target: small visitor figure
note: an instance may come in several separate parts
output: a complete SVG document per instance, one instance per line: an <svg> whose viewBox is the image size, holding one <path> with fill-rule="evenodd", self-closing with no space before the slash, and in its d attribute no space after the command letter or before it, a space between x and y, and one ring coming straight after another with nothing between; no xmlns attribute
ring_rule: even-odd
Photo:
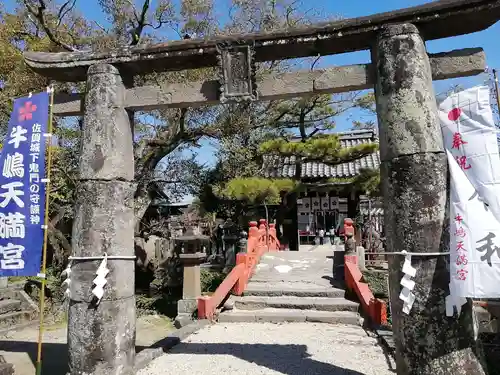
<svg viewBox="0 0 500 375"><path fill-rule="evenodd" d="M324 239L325 233L324 229L321 228L318 233L319 237L320 245L323 245L324 243Z"/></svg>

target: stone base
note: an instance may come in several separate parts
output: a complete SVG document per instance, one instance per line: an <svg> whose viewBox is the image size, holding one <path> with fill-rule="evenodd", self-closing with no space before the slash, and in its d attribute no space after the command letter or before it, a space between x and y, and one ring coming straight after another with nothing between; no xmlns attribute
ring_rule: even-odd
<svg viewBox="0 0 500 375"><path fill-rule="evenodd" d="M192 314L178 314L175 319L174 324L174 326L178 329L179 329L190 324L194 321L193 316Z"/></svg>
<svg viewBox="0 0 500 375"><path fill-rule="evenodd" d="M177 306L177 311L179 315L181 314L185 314L192 315L197 309L197 299L182 299L178 301Z"/></svg>
<svg viewBox="0 0 500 375"><path fill-rule="evenodd" d="M194 315L197 310L197 299L180 299L177 304L177 310L178 314L174 322L175 328L180 328L189 324L192 323L195 317Z"/></svg>

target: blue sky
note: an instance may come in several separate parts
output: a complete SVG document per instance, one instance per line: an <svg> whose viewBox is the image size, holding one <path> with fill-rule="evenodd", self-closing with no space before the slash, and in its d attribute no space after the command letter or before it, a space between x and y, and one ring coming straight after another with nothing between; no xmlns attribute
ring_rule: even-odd
<svg viewBox="0 0 500 375"><path fill-rule="evenodd" d="M432 2L424 0L382 0L378 1L368 0L309 0L303 1L305 5L303 11L309 10L330 16L336 15L346 18L358 17ZM434 53L470 47L483 47L486 53L488 66L494 68L500 69L500 46L497 41L500 36L500 23L482 32L451 38L427 42L429 52ZM324 57L317 66L344 65L370 62L370 57L368 51L362 51L353 53ZM106 25L105 17L98 6L98 0L77 0L77 7L87 18L95 20L101 24ZM470 78L464 78L435 82L435 89L436 93L442 92L453 85L458 84L468 87L485 82L485 74ZM341 131L350 128L353 119L369 119L368 114L357 111L344 116L338 120L337 130ZM213 0L218 4L217 17L227 18L227 4L230 0ZM16 0L6 0L5 4L11 9L15 6ZM166 39L173 37L178 38L172 32L164 31ZM138 5L142 0L134 0ZM157 0L152 0L153 7ZM63 0L55 0L60 2Z"/></svg>
<svg viewBox="0 0 500 375"><path fill-rule="evenodd" d="M304 2L307 7L303 11L310 10L331 16L336 15L346 18L358 17L432 2L423 0L352 0L309 0ZM500 69L500 45L498 41L500 34L500 22L482 32L451 38L428 42L427 46L429 53L435 53L470 47L481 47L486 51L488 67ZM338 65L344 65L370 62L368 50L354 53L333 56L322 58L319 66ZM483 83L486 78L485 74L470 78L464 78L435 82L435 90L437 94L443 92L453 85L460 84L465 87L469 87ZM106 24L105 18L98 5L98 0L77 0L77 6L81 12L85 14L87 18L93 19L102 24ZM337 130L342 131L350 128L353 120L370 120L372 116L357 110L337 119ZM197 150L199 160L210 164L214 163L213 149L208 142L204 142L202 149ZM227 18L227 6L228 0L214 0L218 5L217 12L219 17ZM15 0L6 0L7 8L15 7ZM165 31L165 38L175 37L172 32ZM135 0L137 4L141 0Z"/></svg>

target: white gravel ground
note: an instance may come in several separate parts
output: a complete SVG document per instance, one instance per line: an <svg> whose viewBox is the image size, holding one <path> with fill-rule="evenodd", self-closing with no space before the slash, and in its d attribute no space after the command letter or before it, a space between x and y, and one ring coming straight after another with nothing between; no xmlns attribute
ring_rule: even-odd
<svg viewBox="0 0 500 375"><path fill-rule="evenodd" d="M152 362L136 375L163 375L167 374L184 375L233 375L283 374L291 375L393 375L395 367L378 344L376 338L371 337L360 327L353 326L303 323L274 324L268 323L220 323L206 327Z"/></svg>

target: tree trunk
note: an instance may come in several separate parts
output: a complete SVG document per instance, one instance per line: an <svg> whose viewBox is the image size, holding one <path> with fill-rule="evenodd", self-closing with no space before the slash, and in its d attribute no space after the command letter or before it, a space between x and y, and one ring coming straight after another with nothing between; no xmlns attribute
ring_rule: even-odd
<svg viewBox="0 0 500 375"><path fill-rule="evenodd" d="M140 191L137 189L135 194L134 203L134 212L135 222L134 231L136 236L139 236L141 221L150 205L152 201L149 194L147 190Z"/></svg>
<svg viewBox="0 0 500 375"><path fill-rule="evenodd" d="M432 81L431 70L424 42L414 24L389 25L381 31L375 48L372 52L376 66L376 101L380 133L381 175L384 203L387 250L397 252L404 250L415 253L449 252L449 232L447 184L447 160L444 151ZM445 313L445 298L449 293L449 255L431 256L413 256L413 266L417 269L414 292L416 298L409 315L402 312L403 303L399 298L401 287L403 257L399 255L388 256L391 306L396 347L397 375L478 375L486 374L477 355L478 351L474 336L471 300L464 306L459 316L447 317Z"/></svg>

